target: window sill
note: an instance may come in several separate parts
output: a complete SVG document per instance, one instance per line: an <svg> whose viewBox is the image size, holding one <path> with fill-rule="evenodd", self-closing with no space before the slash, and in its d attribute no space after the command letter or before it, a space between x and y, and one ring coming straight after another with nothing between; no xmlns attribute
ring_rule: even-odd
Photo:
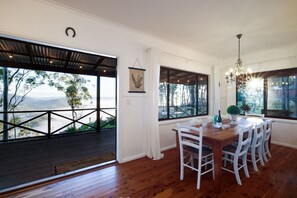
<svg viewBox="0 0 297 198"><path fill-rule="evenodd" d="M185 122L189 121L194 118L198 118L201 119L206 118L209 116L207 115L203 116L191 117L176 119L168 120L165 120L159 121L159 126L172 124L176 124L181 122Z"/></svg>

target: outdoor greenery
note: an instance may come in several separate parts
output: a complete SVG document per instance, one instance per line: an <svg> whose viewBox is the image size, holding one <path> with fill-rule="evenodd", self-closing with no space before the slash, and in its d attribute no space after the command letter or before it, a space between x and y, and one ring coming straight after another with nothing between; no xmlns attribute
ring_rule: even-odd
<svg viewBox="0 0 297 198"><path fill-rule="evenodd" d="M68 127L64 132L70 133L75 132L81 132L94 131L97 126L97 121L93 122L88 123L88 125L82 125L81 127L77 128L72 127ZM115 118L111 117L108 117L105 119L100 118L100 127L102 127L102 129L111 129L115 128L116 125ZM90 127L91 125L93 127ZM89 124L90 126L88 126Z"/></svg>

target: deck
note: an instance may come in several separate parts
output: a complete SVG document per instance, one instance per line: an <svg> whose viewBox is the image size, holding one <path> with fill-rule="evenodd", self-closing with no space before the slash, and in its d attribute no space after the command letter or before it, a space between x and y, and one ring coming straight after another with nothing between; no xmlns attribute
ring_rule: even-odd
<svg viewBox="0 0 297 198"><path fill-rule="evenodd" d="M49 177L55 175L55 167L65 164L96 157L112 156L115 160L115 142L116 136L115 130L111 129L111 130L102 131L97 133L74 134L68 136L47 138L35 140L0 143L0 154L1 158L0 169L0 190L22 184Z"/></svg>

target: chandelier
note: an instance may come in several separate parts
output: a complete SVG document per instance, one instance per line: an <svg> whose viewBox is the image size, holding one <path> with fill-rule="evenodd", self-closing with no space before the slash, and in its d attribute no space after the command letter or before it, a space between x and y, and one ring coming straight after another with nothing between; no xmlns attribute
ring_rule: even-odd
<svg viewBox="0 0 297 198"><path fill-rule="evenodd" d="M242 34L239 34L235 36L238 38L238 57L235 68L234 69L232 68L228 71L226 72L225 81L227 86L236 85L236 82L238 86L242 85L245 85L246 82L251 79L251 71L248 67L247 72L245 69L243 65L243 63L240 57L240 40L242 36Z"/></svg>

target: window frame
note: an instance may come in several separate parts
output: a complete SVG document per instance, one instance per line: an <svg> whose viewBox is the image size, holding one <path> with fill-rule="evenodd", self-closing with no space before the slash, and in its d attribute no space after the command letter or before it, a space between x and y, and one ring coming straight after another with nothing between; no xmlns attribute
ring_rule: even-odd
<svg viewBox="0 0 297 198"><path fill-rule="evenodd" d="M209 115L209 76L205 74L188 71L177 69L172 68L164 66L161 66L160 69L160 76L161 78L161 70L166 70L167 75L166 78L167 78L166 81L167 82L169 83L166 83L166 108L167 114L166 118L159 118L159 114L158 116L158 120L160 121L173 120L178 119L191 118L200 116L204 116ZM196 101L195 108L196 110L195 115L191 116L180 117L170 118L170 103L169 105L170 99L170 88L169 90L170 82L170 71L181 72L185 72L195 76L196 80L196 85L195 83L196 88L195 89ZM207 78L206 79L206 80L202 82L206 82L207 88L206 92L207 96L206 109L206 113L200 114L198 112L199 107L198 104L198 91L199 81L199 77ZM160 80L161 80L159 77L159 87L161 82Z"/></svg>
<svg viewBox="0 0 297 198"><path fill-rule="evenodd" d="M265 117L281 119L296 120L297 120L297 118L289 117L277 116L269 115L268 117L267 112L270 109L267 109L268 101L267 102L268 96L268 84L267 82L269 77L279 77L288 76L296 74L297 76L297 68L287 68L289 69L284 69L276 70L261 72L253 73L252 76L255 77L259 77L263 78L263 112L265 116ZM238 95L239 86L237 80L236 83L236 105L238 105L239 93ZM297 87L296 90L297 92Z"/></svg>

